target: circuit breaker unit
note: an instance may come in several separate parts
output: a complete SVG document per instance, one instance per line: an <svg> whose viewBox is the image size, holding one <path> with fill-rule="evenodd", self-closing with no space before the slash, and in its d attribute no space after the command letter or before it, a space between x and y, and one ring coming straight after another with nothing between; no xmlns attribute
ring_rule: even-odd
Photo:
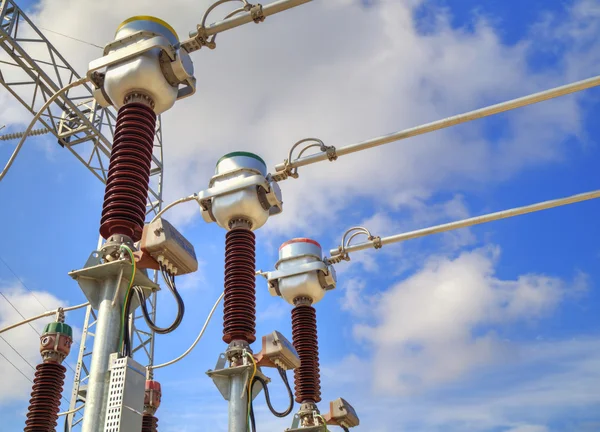
<svg viewBox="0 0 600 432"><path fill-rule="evenodd" d="M142 419L144 407L144 400L146 377L146 368L128 357L119 357L118 353L112 353L110 359L110 377L108 399L105 423L104 432L123 432L140 431L142 428Z"/></svg>

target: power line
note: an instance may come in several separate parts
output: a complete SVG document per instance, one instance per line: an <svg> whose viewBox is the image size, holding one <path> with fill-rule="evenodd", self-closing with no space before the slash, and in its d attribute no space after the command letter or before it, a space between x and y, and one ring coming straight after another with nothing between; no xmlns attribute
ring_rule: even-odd
<svg viewBox="0 0 600 432"><path fill-rule="evenodd" d="M17 349L12 346L4 337L0 336L0 337L16 354L23 360L33 369L35 370L35 368L26 358L21 355Z"/></svg>
<svg viewBox="0 0 600 432"><path fill-rule="evenodd" d="M26 320L25 316L21 313L11 301L0 291L0 296L2 296L12 307L24 320ZM40 336L40 334L34 326L30 323L27 324Z"/></svg>
<svg viewBox="0 0 600 432"><path fill-rule="evenodd" d="M27 286L20 278L7 262L0 255L0 260L8 269L12 274L26 290L30 292L32 295L45 310L49 310L51 308L49 308L41 302L41 301L35 294L32 290L27 287Z"/></svg>
<svg viewBox="0 0 600 432"><path fill-rule="evenodd" d="M23 376L30 382L33 383L33 381L23 372L13 363L1 352L0 351L0 355L19 372Z"/></svg>
<svg viewBox="0 0 600 432"><path fill-rule="evenodd" d="M56 31L52 30L39 26L37 27L48 32L56 34L72 40L74 40L97 48L104 49L104 47L95 44L87 41L70 36Z"/></svg>

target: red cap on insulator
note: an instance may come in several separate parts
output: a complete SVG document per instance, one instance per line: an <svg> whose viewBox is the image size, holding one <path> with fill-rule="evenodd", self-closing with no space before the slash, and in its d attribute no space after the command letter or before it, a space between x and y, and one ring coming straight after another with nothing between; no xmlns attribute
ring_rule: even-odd
<svg viewBox="0 0 600 432"><path fill-rule="evenodd" d="M145 384L145 389L144 406L156 409L160 406L161 400L161 386L159 382L151 380L147 380Z"/></svg>

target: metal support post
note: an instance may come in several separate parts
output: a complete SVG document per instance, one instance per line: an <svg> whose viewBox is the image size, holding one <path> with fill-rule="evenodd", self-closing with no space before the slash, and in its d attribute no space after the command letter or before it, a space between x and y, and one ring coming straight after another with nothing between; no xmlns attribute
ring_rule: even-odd
<svg viewBox="0 0 600 432"><path fill-rule="evenodd" d="M120 289L121 282L119 277L109 277L104 281L100 296L100 303L92 356L86 400L86 409L82 428L82 432L101 432L104 428L108 391L110 377L109 366L110 354L118 350L120 326L120 314L122 302L117 293L124 291Z"/></svg>
<svg viewBox="0 0 600 432"><path fill-rule="evenodd" d="M245 382L247 381L248 377L244 381L244 375L240 374L231 376L229 385L230 389L229 408L229 432L247 432L248 404L248 393L245 388Z"/></svg>

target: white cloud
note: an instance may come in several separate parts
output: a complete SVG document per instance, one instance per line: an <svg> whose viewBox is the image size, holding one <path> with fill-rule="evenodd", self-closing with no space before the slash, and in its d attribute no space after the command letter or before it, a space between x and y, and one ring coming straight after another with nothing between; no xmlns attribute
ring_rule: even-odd
<svg viewBox="0 0 600 432"><path fill-rule="evenodd" d="M390 394L409 394L452 381L481 366L502 360L511 353L508 344L501 341L489 327L522 321L534 320L553 310L565 296L572 292L570 286L562 280L542 275L529 274L520 276L515 280L501 280L495 276L495 267L499 254L499 248L491 247L463 253L454 259L441 256L431 258L420 271L381 294L373 311L374 325L358 324L355 328L355 335L375 348L375 387ZM578 292L581 283L578 279L575 285Z"/></svg>
<svg viewBox="0 0 600 432"><path fill-rule="evenodd" d="M527 58L535 43L527 40L512 46L503 45L491 25L480 19L473 32L451 28L446 12L434 9L430 33L419 33L412 12L422 2L387 0L366 8L358 1L334 0L312 3L270 18L261 26L246 26L219 36L217 50L194 53L198 80L198 94L180 103L165 115L166 198L171 199L206 187L216 161L224 152L240 149L257 151L271 164L282 161L295 140L314 135L338 146L421 123L561 83L574 76L565 73L563 61L549 71L530 71ZM294 227L310 235L319 233L360 200L370 196L380 205L393 205L400 193L407 201L439 189L468 188L486 181L502 179L527 166L560 159L562 144L566 135L579 132L581 110L574 98L565 98L508 115L507 138L496 147L487 143L481 122L345 157L336 162L301 169L301 179L283 184L286 212L271 221L266 229L280 233ZM94 43L109 42L118 23L128 16L144 12L165 18L183 35L194 26L210 2L185 0L166 3L135 0L124 4L115 0L94 3L66 0L42 1L32 19L42 27L53 29L62 22L61 31L86 40L94 27ZM47 35L80 71L85 71L88 62L99 55L98 49L52 34ZM197 209L181 206L180 214L197 217ZM216 19L226 10L224 6L210 19ZM311 22L311 31L306 33L306 22ZM586 57L583 49L577 56Z"/></svg>
<svg viewBox="0 0 600 432"><path fill-rule="evenodd" d="M27 399L31 390L31 383L8 362L14 363L26 376L33 380L34 370L26 363L28 362L34 367L42 361L39 352L39 334L47 323L53 321L52 316L32 322L31 326L24 325L6 332L1 335L4 340L0 341L0 350L9 361L0 356L0 377L5 387L11 390L0 393L0 403ZM12 287L2 286L1 290L8 300L2 299L0 303L0 329L24 319L21 315L28 318L47 311L39 302L51 310L68 303L46 292L39 291L29 292L20 287ZM70 358L70 362L75 362L78 346L74 344ZM79 332L75 331L74 338L79 339ZM65 387L70 388L69 382L67 380ZM74 327L73 323L69 323Z"/></svg>
<svg viewBox="0 0 600 432"><path fill-rule="evenodd" d="M505 432L548 432L549 430L546 426L534 425L522 425L512 428Z"/></svg>

